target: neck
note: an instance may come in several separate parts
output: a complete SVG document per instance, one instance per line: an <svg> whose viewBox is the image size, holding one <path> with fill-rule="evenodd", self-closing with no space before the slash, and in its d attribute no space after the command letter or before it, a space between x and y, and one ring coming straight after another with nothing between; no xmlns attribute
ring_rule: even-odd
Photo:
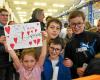
<svg viewBox="0 0 100 80"><path fill-rule="evenodd" d="M3 27L4 25L0 23L0 27Z"/></svg>
<svg viewBox="0 0 100 80"><path fill-rule="evenodd" d="M59 58L60 57L53 58L49 57L50 60L58 60Z"/></svg>

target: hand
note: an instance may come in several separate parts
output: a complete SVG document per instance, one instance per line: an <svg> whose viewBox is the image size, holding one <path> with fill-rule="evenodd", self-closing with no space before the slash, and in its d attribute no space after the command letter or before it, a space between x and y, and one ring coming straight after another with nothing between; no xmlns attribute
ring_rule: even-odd
<svg viewBox="0 0 100 80"><path fill-rule="evenodd" d="M6 37L5 36L1 36L0 39L0 43L4 44L6 40Z"/></svg>
<svg viewBox="0 0 100 80"><path fill-rule="evenodd" d="M0 43L2 43L5 47L6 52L8 52L8 46L6 42L6 37L5 36L1 36L0 39Z"/></svg>
<svg viewBox="0 0 100 80"><path fill-rule="evenodd" d="M5 46L5 50L8 52L9 50L13 50L12 49L8 44L7 46L6 37L5 36L1 36L0 39L0 43L1 43Z"/></svg>
<svg viewBox="0 0 100 80"><path fill-rule="evenodd" d="M48 36L47 32L46 31L42 31L42 38L43 42L45 40L47 40Z"/></svg>
<svg viewBox="0 0 100 80"><path fill-rule="evenodd" d="M85 68L81 67L80 67L78 68L77 69L77 74L80 76L78 77L82 77L84 74Z"/></svg>
<svg viewBox="0 0 100 80"><path fill-rule="evenodd" d="M72 67L73 63L71 59L67 58L65 58L63 63L64 65L64 66L68 67Z"/></svg>

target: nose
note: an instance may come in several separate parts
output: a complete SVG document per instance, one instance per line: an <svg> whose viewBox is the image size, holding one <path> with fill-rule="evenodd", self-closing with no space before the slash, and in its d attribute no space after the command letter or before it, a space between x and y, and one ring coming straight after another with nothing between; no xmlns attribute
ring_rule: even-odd
<svg viewBox="0 0 100 80"><path fill-rule="evenodd" d="M57 30L56 26L54 29L53 27L53 31L56 32Z"/></svg>
<svg viewBox="0 0 100 80"><path fill-rule="evenodd" d="M79 27L76 23L75 28L79 28Z"/></svg>
<svg viewBox="0 0 100 80"><path fill-rule="evenodd" d="M31 66L31 62L28 62L27 65L29 68Z"/></svg>
<svg viewBox="0 0 100 80"><path fill-rule="evenodd" d="M54 54L56 54L56 50L54 48L53 53Z"/></svg>

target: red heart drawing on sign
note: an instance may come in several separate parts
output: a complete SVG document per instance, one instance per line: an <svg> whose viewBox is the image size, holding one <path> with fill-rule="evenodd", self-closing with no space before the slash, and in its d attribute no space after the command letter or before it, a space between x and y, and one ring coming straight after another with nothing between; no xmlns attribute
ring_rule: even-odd
<svg viewBox="0 0 100 80"><path fill-rule="evenodd" d="M33 40L36 45L36 39Z"/></svg>
<svg viewBox="0 0 100 80"><path fill-rule="evenodd" d="M37 29L35 29L35 32L37 32Z"/></svg>
<svg viewBox="0 0 100 80"><path fill-rule="evenodd" d="M30 31L27 31L28 36L30 33Z"/></svg>
<svg viewBox="0 0 100 80"><path fill-rule="evenodd" d="M14 39L15 44L16 42L17 44L17 40L18 40L16 36Z"/></svg>
<svg viewBox="0 0 100 80"><path fill-rule="evenodd" d="M11 43L10 46L12 49L14 48L15 44L13 43Z"/></svg>
<svg viewBox="0 0 100 80"><path fill-rule="evenodd" d="M24 36L24 32L22 32L21 34L22 36L22 40Z"/></svg>
<svg viewBox="0 0 100 80"><path fill-rule="evenodd" d="M40 42L40 39L37 39L37 46Z"/></svg>
<svg viewBox="0 0 100 80"><path fill-rule="evenodd" d="M10 26L6 27L5 26L5 30L9 35L10 31Z"/></svg>
<svg viewBox="0 0 100 80"><path fill-rule="evenodd" d="M32 41L30 41L29 44L32 45Z"/></svg>

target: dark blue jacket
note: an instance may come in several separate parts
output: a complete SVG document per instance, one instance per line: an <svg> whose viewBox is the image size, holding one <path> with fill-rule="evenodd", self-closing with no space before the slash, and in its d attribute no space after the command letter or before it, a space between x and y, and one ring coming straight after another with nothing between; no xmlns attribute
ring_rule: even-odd
<svg viewBox="0 0 100 80"><path fill-rule="evenodd" d="M64 66L63 64L63 60L62 56L59 56L59 61L57 65L59 67L58 76L57 80L71 80L71 77L70 68ZM53 71L52 64L48 56L45 60L43 67L42 78L42 80L51 80L53 75Z"/></svg>
<svg viewBox="0 0 100 80"><path fill-rule="evenodd" d="M8 67L10 63L9 62L9 55L6 51L4 45L0 43L0 68L3 67L1 68ZM5 35L4 33L4 29L2 25L0 23L0 36Z"/></svg>

